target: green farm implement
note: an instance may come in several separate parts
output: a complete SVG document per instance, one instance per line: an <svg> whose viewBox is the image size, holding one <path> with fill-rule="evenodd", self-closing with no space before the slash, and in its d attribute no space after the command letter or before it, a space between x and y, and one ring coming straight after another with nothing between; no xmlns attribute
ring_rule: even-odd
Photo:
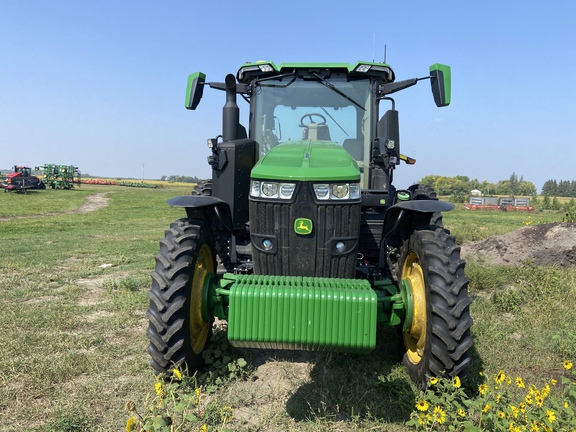
<svg viewBox="0 0 576 432"><path fill-rule="evenodd" d="M81 184L81 175L78 167L67 165L46 164L42 167L40 167L43 171L44 184L53 189L72 189L75 184Z"/></svg>
<svg viewBox="0 0 576 432"><path fill-rule="evenodd" d="M396 81L392 68L384 63L275 63L263 61L242 65L235 76L229 73L223 82L208 82L200 71L189 76L185 104L187 109L196 110L206 86L226 92L221 135L208 141L212 179L199 184L191 195L172 198L167 204L184 209L187 216L171 224L160 243L150 293L148 337L152 368L168 374L177 365L186 365L192 373L203 365L203 351L209 346L215 316L227 321L228 341L236 347L368 353L375 348L378 326L397 326L403 342L403 362L415 383L425 387L428 376L462 376L470 360L468 352L471 347L468 283L456 239L443 227L441 213L454 207L437 199L434 190L420 184L397 190L392 183L394 170L403 161L412 165L415 160L400 153L398 114L392 94L428 79L437 107L448 106L451 94L450 67L435 63L425 77ZM241 124L237 94L249 103L249 130Z"/></svg>

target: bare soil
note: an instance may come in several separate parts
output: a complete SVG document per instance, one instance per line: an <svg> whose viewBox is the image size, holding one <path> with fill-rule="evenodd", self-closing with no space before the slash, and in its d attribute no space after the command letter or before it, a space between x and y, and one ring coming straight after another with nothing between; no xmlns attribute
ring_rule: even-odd
<svg viewBox="0 0 576 432"><path fill-rule="evenodd" d="M576 224L554 222L556 223L532 225L501 235L488 238L484 240L471 242L462 245L461 252L462 257L468 259L478 259L484 262L497 265L520 265L526 262L531 262L537 265L554 265L567 266L576 265Z"/></svg>

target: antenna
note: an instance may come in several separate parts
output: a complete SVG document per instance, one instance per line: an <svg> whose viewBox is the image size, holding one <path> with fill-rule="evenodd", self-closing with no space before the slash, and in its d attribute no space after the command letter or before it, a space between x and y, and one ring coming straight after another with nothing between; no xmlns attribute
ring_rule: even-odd
<svg viewBox="0 0 576 432"><path fill-rule="evenodd" d="M373 34L373 61L372 61L374 64L375 60L375 45L376 37L374 32Z"/></svg>
<svg viewBox="0 0 576 432"><path fill-rule="evenodd" d="M384 63L386 63L387 57L387 46L385 43L384 52Z"/></svg>

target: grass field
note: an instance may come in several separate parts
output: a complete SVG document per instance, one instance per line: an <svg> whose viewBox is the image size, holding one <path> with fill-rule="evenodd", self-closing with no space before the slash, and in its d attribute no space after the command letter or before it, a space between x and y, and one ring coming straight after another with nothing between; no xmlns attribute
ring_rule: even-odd
<svg viewBox="0 0 576 432"><path fill-rule="evenodd" d="M0 347L0 431L124 431L128 414L124 405L129 401L144 410L147 397L154 394L155 378L148 364L146 329L147 292L159 242L170 222L184 216L183 210L168 207L165 199L190 192L190 185L148 189L82 185L81 189L33 191L26 195L0 193ZM396 333L388 330L381 333L376 351L368 355L284 353L260 351L241 352L258 370L244 379L211 385L203 398L231 408L235 415L227 429L243 431L313 431L364 430L403 431L417 393L399 362ZM524 266L508 268L469 263L466 270L471 280L474 350L467 385L473 390L481 381L479 371L489 376L502 369L513 375L522 375L528 381L541 383L560 374L562 362L576 353L576 273L574 268ZM460 241L477 240L523 227L531 216L532 223L561 221L563 214L550 212L533 214L467 211L459 209L444 215L444 223ZM91 194L106 193L108 206L89 213L74 213ZM211 425L207 430L223 430Z"/></svg>

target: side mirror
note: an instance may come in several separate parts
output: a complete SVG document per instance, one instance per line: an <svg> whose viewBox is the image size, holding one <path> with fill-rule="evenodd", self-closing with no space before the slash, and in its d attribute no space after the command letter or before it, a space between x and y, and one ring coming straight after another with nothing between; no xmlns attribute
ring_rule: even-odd
<svg viewBox="0 0 576 432"><path fill-rule="evenodd" d="M196 72L188 76L185 104L186 109L193 110L197 107L202 97L206 75L201 72Z"/></svg>
<svg viewBox="0 0 576 432"><path fill-rule="evenodd" d="M378 122L377 129L380 154L389 156L389 164L399 165L400 161L399 138L399 128L398 111L392 109L387 111L384 115Z"/></svg>
<svg viewBox="0 0 576 432"><path fill-rule="evenodd" d="M451 69L449 65L437 64L430 66L431 85L435 103L439 107L449 106L451 99Z"/></svg>

